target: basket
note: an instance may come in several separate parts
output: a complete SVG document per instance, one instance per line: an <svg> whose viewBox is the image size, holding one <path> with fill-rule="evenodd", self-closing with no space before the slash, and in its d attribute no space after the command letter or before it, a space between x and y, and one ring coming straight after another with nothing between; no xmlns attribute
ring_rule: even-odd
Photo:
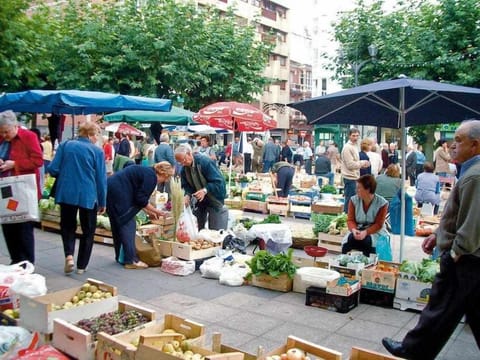
<svg viewBox="0 0 480 360"><path fill-rule="evenodd" d="M311 245L304 247L304 252L305 250L306 254L315 258L318 257L322 257L326 255L328 251L328 249L327 248Z"/></svg>

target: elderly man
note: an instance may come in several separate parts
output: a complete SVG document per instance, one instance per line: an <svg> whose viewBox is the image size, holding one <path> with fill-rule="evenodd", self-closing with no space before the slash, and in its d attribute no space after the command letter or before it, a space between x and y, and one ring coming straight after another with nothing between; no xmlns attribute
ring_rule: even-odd
<svg viewBox="0 0 480 360"><path fill-rule="evenodd" d="M480 229L476 208L480 199L480 120L470 120L462 123L457 129L450 149L452 158L462 164L458 182L452 190L447 202L438 228L435 234L425 239L422 245L424 252L430 254L435 245L441 250L440 271L435 277L428 302L421 314L416 327L407 333L402 342L395 341L389 338L383 338L382 343L389 352L396 356L408 359L435 359L457 327L464 314L478 345L480 348L480 309L478 305L480 301Z"/></svg>
<svg viewBox="0 0 480 360"><path fill-rule="evenodd" d="M187 144L181 144L175 150L175 158L177 162L183 166L180 174L182 186L185 190L186 195L185 198L186 203L192 203L193 207L193 213L197 218L199 231L204 228L208 218L208 228L214 230L227 229L228 219L228 210L224 205L224 200L226 196L226 187L225 180L219 169L214 161L208 157L197 153L193 153L191 147Z"/></svg>

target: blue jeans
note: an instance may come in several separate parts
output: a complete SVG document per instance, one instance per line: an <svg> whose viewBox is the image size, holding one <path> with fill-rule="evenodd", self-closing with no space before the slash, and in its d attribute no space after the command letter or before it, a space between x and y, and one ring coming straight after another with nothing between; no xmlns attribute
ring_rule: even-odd
<svg viewBox="0 0 480 360"><path fill-rule="evenodd" d="M322 174L316 174L317 176L319 188L323 186L323 182L322 177L324 177L328 178L329 182L329 185L334 185L334 173L332 172L328 172L330 173Z"/></svg>
<svg viewBox="0 0 480 360"><path fill-rule="evenodd" d="M344 200L345 198L344 207L344 212L347 213L348 211L348 204L350 200L350 198L356 194L356 180L352 180L343 178L344 188Z"/></svg>

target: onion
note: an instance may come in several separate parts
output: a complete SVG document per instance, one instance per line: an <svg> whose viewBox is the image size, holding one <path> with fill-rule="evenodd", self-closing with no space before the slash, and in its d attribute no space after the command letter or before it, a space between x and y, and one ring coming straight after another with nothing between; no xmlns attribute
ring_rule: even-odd
<svg viewBox="0 0 480 360"><path fill-rule="evenodd" d="M287 359L290 360L303 360L305 356L305 353L301 350L297 348L292 348L288 350L286 354L287 354Z"/></svg>

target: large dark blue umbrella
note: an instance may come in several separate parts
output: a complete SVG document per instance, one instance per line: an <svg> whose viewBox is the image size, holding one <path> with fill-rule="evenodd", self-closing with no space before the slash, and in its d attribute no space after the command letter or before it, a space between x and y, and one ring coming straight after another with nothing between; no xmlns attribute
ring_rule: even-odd
<svg viewBox="0 0 480 360"><path fill-rule="evenodd" d="M412 79L403 76L397 79L377 82L294 103L287 105L302 112L310 124L347 124L368 125L402 129L402 145L405 146L406 140L406 127L410 126L439 123L459 122L463 120L480 116L480 89L430 81ZM402 186L400 261L403 257L403 246L405 234L405 190ZM402 156L402 169L405 169L405 156ZM402 177L405 181L406 173L402 170Z"/></svg>

